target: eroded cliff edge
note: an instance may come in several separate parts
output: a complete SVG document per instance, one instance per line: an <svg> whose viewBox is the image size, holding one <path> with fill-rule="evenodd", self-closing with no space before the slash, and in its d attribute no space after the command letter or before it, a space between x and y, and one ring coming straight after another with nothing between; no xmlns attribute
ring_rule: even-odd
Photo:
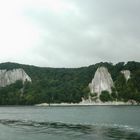
<svg viewBox="0 0 140 140"><path fill-rule="evenodd" d="M14 83L18 80L20 80L24 83L26 81L27 81L31 82L32 80L31 79L27 74L22 68L17 68L19 69L8 70L4 69L6 70L0 70L0 87L6 87L6 86Z"/></svg>
<svg viewBox="0 0 140 140"><path fill-rule="evenodd" d="M107 68L103 67L99 67L96 72L93 79L92 80L92 81L89 85L90 90L91 94L96 93L98 97L100 96L101 92L106 90L106 92L107 90L110 94L112 90L110 89L115 86L114 85L111 75L109 74L111 73L109 73Z"/></svg>
<svg viewBox="0 0 140 140"><path fill-rule="evenodd" d="M98 103L112 101L110 102L114 101L114 98L117 98L118 94L118 93L110 73L109 72L107 68L102 66L103 67L99 67L96 71L93 79L92 80L91 84L90 82L89 85L90 93L88 99L83 99L82 102L93 103ZM119 72L121 73L119 74L123 74L127 84L128 81L131 77L131 72L128 70L123 70ZM134 103L134 100L130 100L133 101ZM125 84L124 82L123 84Z"/></svg>

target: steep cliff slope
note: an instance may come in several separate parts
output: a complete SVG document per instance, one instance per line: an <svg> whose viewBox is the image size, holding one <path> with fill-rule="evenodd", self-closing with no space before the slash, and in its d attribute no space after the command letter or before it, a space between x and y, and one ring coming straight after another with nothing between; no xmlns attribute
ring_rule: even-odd
<svg viewBox="0 0 140 140"><path fill-rule="evenodd" d="M91 83L89 85L91 94L92 93L97 93L98 97L101 93L101 92L105 90L109 92L110 94L111 92L111 87L112 87L114 86L113 81L109 72L108 73L108 69L104 67L99 67L97 70Z"/></svg>
<svg viewBox="0 0 140 140"><path fill-rule="evenodd" d="M9 71L5 70L0 70L0 87L4 87L11 84L17 82L15 81L19 80L23 81L23 84L26 80L30 82L31 82L31 79L26 73L23 69L19 68L20 69L7 70Z"/></svg>

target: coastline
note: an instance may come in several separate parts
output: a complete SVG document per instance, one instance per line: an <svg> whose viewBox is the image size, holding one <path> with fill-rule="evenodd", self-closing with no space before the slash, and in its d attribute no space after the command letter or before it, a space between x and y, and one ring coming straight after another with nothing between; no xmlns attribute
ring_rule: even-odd
<svg viewBox="0 0 140 140"><path fill-rule="evenodd" d="M44 106L48 107L46 106L132 106L137 105L135 106L140 105L138 103L124 102L104 102L106 103L101 102L97 103L95 102L91 102L87 103L85 102L82 102L78 103L56 103L50 104L46 103L36 104L35 106L41 107L42 106L43 107Z"/></svg>

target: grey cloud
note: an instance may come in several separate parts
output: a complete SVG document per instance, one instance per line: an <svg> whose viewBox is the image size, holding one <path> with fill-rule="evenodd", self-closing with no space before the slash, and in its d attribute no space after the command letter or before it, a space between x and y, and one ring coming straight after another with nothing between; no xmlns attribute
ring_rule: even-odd
<svg viewBox="0 0 140 140"><path fill-rule="evenodd" d="M74 3L78 10L79 14L73 11L68 11L62 14L58 14L51 12L47 10L38 11L37 9L27 10L26 15L35 24L41 27L44 31L42 43L33 50L33 52L42 57L47 62L43 61L41 65L45 66L60 67L76 67L88 65L98 62L103 61L115 62L122 61L126 61L133 60L140 61L140 56L138 53L140 50L140 27L139 29L140 21L139 15L140 11L140 0L129 0L125 1L119 0L115 1L111 0L102 1L104 0L74 0L70 2Z"/></svg>

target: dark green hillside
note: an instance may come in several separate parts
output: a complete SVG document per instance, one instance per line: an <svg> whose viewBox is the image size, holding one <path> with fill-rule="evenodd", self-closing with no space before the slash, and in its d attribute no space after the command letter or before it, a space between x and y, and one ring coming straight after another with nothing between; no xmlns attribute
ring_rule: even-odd
<svg viewBox="0 0 140 140"><path fill-rule="evenodd" d="M88 85L91 81L98 67L103 66L107 67L112 76L113 79L116 87L115 86L114 92L118 91L117 92L117 100L122 100L126 101L130 99L134 99L140 102L140 63L138 62L129 62L125 64L121 62L115 65L114 65L110 63L100 63L86 67L76 68L43 68L29 65L25 65L14 63L1 63L0 65L0 69L5 69L10 70L16 68L23 68L27 74L31 77L32 81L32 83L30 83L26 82L23 86L21 81L18 81L14 84L8 86L4 88L0 88L0 104L2 105L15 104L35 104L45 102L51 103L70 102L77 103L75 102L80 102L82 97L86 98L89 94L89 90ZM125 70L126 69L130 70L132 75L130 76L132 77L127 83L124 78L120 73L121 70Z"/></svg>

